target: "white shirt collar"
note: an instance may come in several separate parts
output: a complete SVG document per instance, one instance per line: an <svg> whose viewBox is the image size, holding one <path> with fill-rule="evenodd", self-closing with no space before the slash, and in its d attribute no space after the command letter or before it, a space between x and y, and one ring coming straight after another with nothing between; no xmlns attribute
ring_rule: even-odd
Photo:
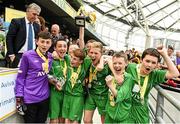
<svg viewBox="0 0 180 124"><path fill-rule="evenodd" d="M26 16L25 19L26 24L29 24L30 22L27 18Z"/></svg>

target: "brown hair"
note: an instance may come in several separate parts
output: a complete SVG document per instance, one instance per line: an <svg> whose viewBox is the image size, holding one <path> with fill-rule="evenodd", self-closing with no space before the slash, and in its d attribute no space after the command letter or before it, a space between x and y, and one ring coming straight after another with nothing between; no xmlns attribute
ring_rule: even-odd
<svg viewBox="0 0 180 124"><path fill-rule="evenodd" d="M160 61L160 55L158 51L156 50L158 49L152 48L148 48L145 50L144 51L142 54L142 61L144 59L146 55L148 55L156 57L158 60L159 63Z"/></svg>
<svg viewBox="0 0 180 124"><path fill-rule="evenodd" d="M45 24L45 20L42 16L38 16L39 22L40 20L41 27L41 31L44 31L46 29Z"/></svg>
<svg viewBox="0 0 180 124"><path fill-rule="evenodd" d="M169 45L168 44L168 49L170 49L174 51L174 50L173 46Z"/></svg>
<svg viewBox="0 0 180 124"><path fill-rule="evenodd" d="M83 50L78 48L78 49L73 50L74 57L75 56L79 58L81 59L79 60L84 60L85 56L85 54Z"/></svg>
<svg viewBox="0 0 180 124"><path fill-rule="evenodd" d="M40 38L47 39L51 39L51 35L50 32L44 31L40 31L42 32L38 33L38 38L37 36L38 40Z"/></svg>
<svg viewBox="0 0 180 124"><path fill-rule="evenodd" d="M118 52L114 54L113 57L114 59L114 57L119 58L124 58L124 60L127 64L128 60L127 55L123 52Z"/></svg>
<svg viewBox="0 0 180 124"><path fill-rule="evenodd" d="M57 41L55 41L54 46L56 47L58 41L63 41L67 44L67 42L66 42L64 37L61 37L57 39Z"/></svg>

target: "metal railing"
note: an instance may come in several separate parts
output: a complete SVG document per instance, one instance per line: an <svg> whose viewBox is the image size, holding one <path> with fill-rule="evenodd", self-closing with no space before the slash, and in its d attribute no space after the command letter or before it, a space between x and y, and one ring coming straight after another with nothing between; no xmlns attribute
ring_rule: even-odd
<svg viewBox="0 0 180 124"><path fill-rule="evenodd" d="M170 94L165 90L159 86L157 86L159 85L155 86L155 90L157 91L157 97L153 95L155 94L151 92L150 94L151 100L149 102L150 114L151 118L151 122L154 123L177 123L175 119L175 118L172 117L171 112L172 111L168 111L164 104L165 104L165 100L166 100L176 109L179 114L180 114L180 101L177 99L176 99ZM171 122L166 122L166 120L164 118L165 115L167 119L168 117L168 121L169 121ZM151 101L154 100L155 102Z"/></svg>

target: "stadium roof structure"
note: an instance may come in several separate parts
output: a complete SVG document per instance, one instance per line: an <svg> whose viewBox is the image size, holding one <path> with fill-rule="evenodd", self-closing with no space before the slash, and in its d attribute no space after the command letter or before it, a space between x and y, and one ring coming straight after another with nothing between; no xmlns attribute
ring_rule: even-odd
<svg viewBox="0 0 180 124"><path fill-rule="evenodd" d="M105 23L113 19L114 20L119 21L132 27L138 27L142 28L146 33L147 29L153 29L166 31L175 32L180 32L180 0L83 0L83 2L87 4L104 16L107 18L102 19ZM110 20L108 20L107 16L108 18L109 16Z"/></svg>

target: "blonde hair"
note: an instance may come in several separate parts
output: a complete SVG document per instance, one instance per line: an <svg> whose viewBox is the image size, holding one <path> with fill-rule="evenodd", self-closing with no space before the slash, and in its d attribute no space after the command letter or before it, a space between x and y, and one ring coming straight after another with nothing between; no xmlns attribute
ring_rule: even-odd
<svg viewBox="0 0 180 124"><path fill-rule="evenodd" d="M87 41L87 45L89 43L98 42L96 40L92 39L91 39Z"/></svg>
<svg viewBox="0 0 180 124"><path fill-rule="evenodd" d="M92 44L92 48L99 48L101 53L103 52L103 47L102 43L98 42L93 42Z"/></svg>

